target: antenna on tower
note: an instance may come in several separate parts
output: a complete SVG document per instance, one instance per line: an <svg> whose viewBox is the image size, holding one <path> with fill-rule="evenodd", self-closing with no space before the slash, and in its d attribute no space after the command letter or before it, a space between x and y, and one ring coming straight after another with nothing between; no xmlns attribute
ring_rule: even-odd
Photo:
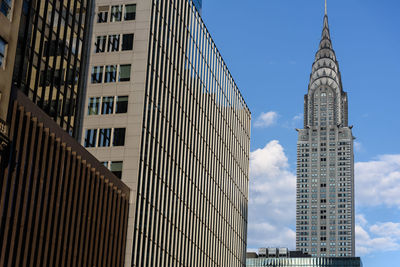
<svg viewBox="0 0 400 267"><path fill-rule="evenodd" d="M325 15L327 15L327 0L325 0Z"/></svg>

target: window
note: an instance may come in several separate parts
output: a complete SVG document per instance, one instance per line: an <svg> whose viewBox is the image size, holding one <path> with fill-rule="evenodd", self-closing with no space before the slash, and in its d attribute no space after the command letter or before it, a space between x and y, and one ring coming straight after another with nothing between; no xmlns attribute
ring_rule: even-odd
<svg viewBox="0 0 400 267"><path fill-rule="evenodd" d="M54 80L52 80L52 70L50 69L47 71L41 71L40 74L40 80L39 82L40 86L49 86L52 84L58 88L59 88L59 85L63 84L64 78L64 70L60 70L58 69L54 71Z"/></svg>
<svg viewBox="0 0 400 267"><path fill-rule="evenodd" d="M84 143L85 147L95 147L96 143L97 133L97 129L87 129L86 132L85 141Z"/></svg>
<svg viewBox="0 0 400 267"><path fill-rule="evenodd" d="M105 78L104 82L107 83L112 82L116 82L117 66L118 65L110 65L106 66L105 74Z"/></svg>
<svg viewBox="0 0 400 267"><path fill-rule="evenodd" d="M98 36L96 37L95 48L95 53L105 52L106 44L106 42L107 36Z"/></svg>
<svg viewBox="0 0 400 267"><path fill-rule="evenodd" d="M12 5L11 0L3 0L1 1L0 12L3 13L9 20L11 16L11 9Z"/></svg>
<svg viewBox="0 0 400 267"><path fill-rule="evenodd" d="M110 171L116 176L121 179L122 175L122 171L123 163L122 161L113 161L111 162L110 163Z"/></svg>
<svg viewBox="0 0 400 267"><path fill-rule="evenodd" d="M119 114L120 113L127 113L128 105L128 96L118 96L116 102L116 108L115 113Z"/></svg>
<svg viewBox="0 0 400 267"><path fill-rule="evenodd" d="M121 21L122 15L122 5L115 5L117 6L112 6L111 11L111 22L117 22Z"/></svg>
<svg viewBox="0 0 400 267"><path fill-rule="evenodd" d="M0 36L0 67L4 67L5 61L6 45L7 45L6 41L2 38Z"/></svg>
<svg viewBox="0 0 400 267"><path fill-rule="evenodd" d="M88 115L97 115L99 114L100 102L100 97L91 97L90 99L89 97L88 110Z"/></svg>
<svg viewBox="0 0 400 267"><path fill-rule="evenodd" d="M109 6L102 6L98 9L99 11L98 12L97 23L106 23L108 19L108 16Z"/></svg>
<svg viewBox="0 0 400 267"><path fill-rule="evenodd" d="M126 129L124 128L115 128L114 131L113 146L123 146L125 142L125 135Z"/></svg>
<svg viewBox="0 0 400 267"><path fill-rule="evenodd" d="M133 36L135 35L131 34L123 34L122 41L122 51L132 50L133 48Z"/></svg>
<svg viewBox="0 0 400 267"><path fill-rule="evenodd" d="M94 66L92 69L91 83L101 83L103 79L103 66Z"/></svg>
<svg viewBox="0 0 400 267"><path fill-rule="evenodd" d="M120 35L109 35L108 46L107 52L110 52L119 51Z"/></svg>
<svg viewBox="0 0 400 267"><path fill-rule="evenodd" d="M130 63L129 65L120 65L119 74L119 82L130 81L131 67Z"/></svg>
<svg viewBox="0 0 400 267"><path fill-rule="evenodd" d="M102 114L112 114L113 112L114 101L114 97L112 96L108 96L110 97L103 97L102 106Z"/></svg>
<svg viewBox="0 0 400 267"><path fill-rule="evenodd" d="M63 48L63 44L61 40L48 40L50 41L45 41L44 48L43 57L44 57L48 56L46 55L53 56L61 55Z"/></svg>
<svg viewBox="0 0 400 267"><path fill-rule="evenodd" d="M125 7L124 20L128 21L131 20L135 20L136 16L136 4L131 4L129 5L125 5Z"/></svg>
<svg viewBox="0 0 400 267"><path fill-rule="evenodd" d="M110 146L111 134L111 130L110 128L106 128L104 129L100 129L99 132L98 147L106 147Z"/></svg>

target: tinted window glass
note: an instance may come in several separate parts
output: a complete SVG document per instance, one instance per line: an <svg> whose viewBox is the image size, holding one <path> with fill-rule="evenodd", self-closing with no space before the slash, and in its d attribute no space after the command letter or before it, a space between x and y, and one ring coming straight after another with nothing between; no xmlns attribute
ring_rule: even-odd
<svg viewBox="0 0 400 267"><path fill-rule="evenodd" d="M130 63L129 65L120 65L119 80L120 82L129 81L130 81L131 67Z"/></svg>
<svg viewBox="0 0 400 267"><path fill-rule="evenodd" d="M135 35L131 34L123 34L122 43L122 51L131 50L133 49L133 36Z"/></svg>
<svg viewBox="0 0 400 267"><path fill-rule="evenodd" d="M116 112L114 113L127 113L128 105L128 96L119 96L117 97L116 106Z"/></svg>
<svg viewBox="0 0 400 267"><path fill-rule="evenodd" d="M125 142L125 135L126 129L124 128L115 128L114 131L113 146L123 146Z"/></svg>
<svg viewBox="0 0 400 267"><path fill-rule="evenodd" d="M101 147L106 147L110 146L111 134L111 129L109 128L105 128L107 129L100 129L99 133L98 146Z"/></svg>
<svg viewBox="0 0 400 267"><path fill-rule="evenodd" d="M88 129L86 130L85 143L85 147L95 147L96 143L97 131L97 129Z"/></svg>
<svg viewBox="0 0 400 267"><path fill-rule="evenodd" d="M125 9L124 20L128 21L129 20L135 20L136 14L136 4L131 4L129 5L125 5Z"/></svg>

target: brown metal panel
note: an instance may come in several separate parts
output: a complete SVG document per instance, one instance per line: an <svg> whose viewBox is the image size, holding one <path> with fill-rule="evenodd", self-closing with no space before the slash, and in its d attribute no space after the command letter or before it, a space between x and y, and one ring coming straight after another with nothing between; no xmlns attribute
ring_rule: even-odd
<svg viewBox="0 0 400 267"><path fill-rule="evenodd" d="M73 173L73 169L71 172L71 168L73 156L71 150L72 149L68 147L64 149L66 149L65 164L65 172L64 181L65 185L63 188L61 201L60 206L61 206L60 221L60 226L58 230L55 234L57 237L56 243L57 249L55 256L54 262L50 264L54 266L61 266L60 260L62 255L63 249L63 240L66 240L67 234L66 236L68 226L66 222L66 216L68 201L69 191L71 183L73 183L73 179L71 177L71 173Z"/></svg>
<svg viewBox="0 0 400 267"><path fill-rule="evenodd" d="M57 252L59 248L57 245L57 239L59 231L60 220L61 216L60 215L61 211L62 199L65 191L64 188L65 179L64 175L65 169L64 169L66 161L66 144L61 142L60 147L61 158L59 162L58 167L57 181L54 186L56 189L55 193L55 198L53 206L54 212L55 210L54 217L53 226L51 230L49 238L49 249L50 249L49 253L50 255L48 265L49 266L53 265L53 261Z"/></svg>
<svg viewBox="0 0 400 267"><path fill-rule="evenodd" d="M28 143L30 124L31 114L27 113L25 117L21 129L20 127L21 134L24 137L23 142L18 150L21 155L17 156L20 158L17 169L18 174L16 174L18 177L14 185L18 185L17 189L14 193L13 199L15 199L15 206L12 217L10 217L10 223L12 223L11 237L10 246L8 252L8 266L10 267L15 264L12 263L13 255L15 249L17 245L16 234L21 230L18 226L19 222L18 221L18 215L21 208L22 203L22 199L20 199L24 197L24 194L22 194L24 182L24 177L25 171L24 167L26 163L27 157L26 157L28 149ZM14 202L12 199L9 203Z"/></svg>
<svg viewBox="0 0 400 267"><path fill-rule="evenodd" d="M51 194L50 190L51 190L50 186L52 177L52 173L51 171L53 167L54 152L55 144L55 134L51 132L49 136L50 142L49 149L49 153L47 158L45 158L47 163L46 166L44 181L45 189L43 193L43 205L42 214L40 222L39 240L38 249L35 262L38 266L42 266L42 259L45 248L46 241L45 232L48 227L47 222L48 207L47 203L49 202L50 194Z"/></svg>
<svg viewBox="0 0 400 267"><path fill-rule="evenodd" d="M67 256L70 248L69 243L71 236L72 219L73 204L74 198L74 191L77 178L76 179L77 168L79 168L79 164L78 164L80 159L77 156L75 152L72 152L71 167L71 171L69 179L71 180L71 182L68 189L69 193L67 199L67 212L65 220L66 221L65 226L65 231L63 243L62 247L61 262L60 261L61 267L65 267L67 263Z"/></svg>
<svg viewBox="0 0 400 267"><path fill-rule="evenodd" d="M66 251L66 256L65 263L61 266L74 266L72 265L73 257L73 250L75 246L74 242L76 225L77 210L78 202L79 191L80 181L82 177L81 172L82 174L82 166L83 168L82 160L80 156L77 156L76 166L76 170L74 176L75 183L72 189L72 194L70 194L74 197L71 199L71 209L70 207L71 214L69 220L70 221L69 228L69 232L67 245L66 249L68 249L68 251Z"/></svg>
<svg viewBox="0 0 400 267"><path fill-rule="evenodd" d="M94 266L93 261L93 253L94 245L96 238L94 237L98 235L96 230L98 226L98 208L100 184L102 181L100 178L100 173L96 172L93 182L93 188L92 190L94 195L93 202L92 214L91 215L92 221L91 225L90 230L88 249L88 261L87 266Z"/></svg>
<svg viewBox="0 0 400 267"><path fill-rule="evenodd" d="M120 245L121 241L121 233L122 229L121 224L122 211L121 208L123 204L123 197L122 199L120 190L114 190L118 192L118 195L116 195L116 207L114 210L115 221L114 232L113 244L112 261L114 265L115 266L119 266L119 258L118 260L119 254L119 250L121 249Z"/></svg>
<svg viewBox="0 0 400 267"><path fill-rule="evenodd" d="M108 194L109 187L108 183L108 179L104 179L103 193L102 204L102 209L101 224L100 222L101 227L100 231L99 248L97 253L98 261L98 265L96 266L106 266L104 260L104 252L103 254L105 243L105 238L108 233L106 231L106 227L107 213L109 193Z"/></svg>
<svg viewBox="0 0 400 267"><path fill-rule="evenodd" d="M16 176L17 175L15 169L13 171L12 169L11 180L9 181L10 185L9 194L7 200L8 205L6 214L3 214L3 216L6 216L5 219L4 233L2 243L0 261L0 266L6 266L6 257L8 257L7 241L10 230L12 222L10 222L11 218L11 212L13 212L12 207L12 197L14 193ZM17 151L19 150L22 136L21 130L20 130L23 126L23 118L24 116L23 111L24 111L22 107L18 108L18 113L19 121L18 125L16 141L16 145ZM7 198L6 194L4 197Z"/></svg>
<svg viewBox="0 0 400 267"><path fill-rule="evenodd" d="M32 196L34 197L37 193L38 180L39 170L39 164L40 158L37 154L41 155L42 147L43 128L43 124L39 123L37 126L37 138L38 142L35 144L36 148L36 153L35 157L31 157L36 159L35 160L33 177L32 188ZM32 235L34 223L34 219L33 218L35 214L35 202L31 198L31 202L29 208L29 213L27 223L27 232L28 236L25 241L26 242L25 247L23 253L23 259L22 266L28 266L28 255L29 247L32 241Z"/></svg>
<svg viewBox="0 0 400 267"><path fill-rule="evenodd" d="M113 258L114 254L114 251L116 247L115 245L115 241L117 240L116 236L115 225L116 217L117 205L118 197L116 193L114 192L118 189L117 188L116 186L113 186L113 198L111 212L112 213L110 217L111 221L110 230L109 244L108 255L108 266L115 266L115 259Z"/></svg>
<svg viewBox="0 0 400 267"><path fill-rule="evenodd" d="M37 245L39 241L39 236L40 218L42 213L41 204L42 198L44 197L44 193L43 193L45 185L44 178L46 167L47 157L49 142L49 129L45 128L43 131L44 133L42 137L43 139L43 152L41 155L41 165L39 177L38 200L34 209L36 214L35 213L35 217L34 228L32 238L32 249L33 250L29 251L30 255L29 263L34 263L34 260L38 252L38 247Z"/></svg>
<svg viewBox="0 0 400 267"><path fill-rule="evenodd" d="M87 164L85 160L81 161L82 166L81 171L80 178L78 181L77 193L78 197L77 202L77 209L74 209L76 217L75 220L75 225L73 233L73 240L71 244L73 246L72 255L71 254L72 260L72 266L77 266L78 255L79 243L79 232L81 228L82 212L82 205L83 193L87 168Z"/></svg>
<svg viewBox="0 0 400 267"><path fill-rule="evenodd" d="M57 194L56 189L58 185L59 181L59 175L60 167L62 167L62 162L60 162L61 141L58 137L54 142L55 158L53 164L53 174L49 178L49 183L51 184L50 191L50 200L48 204L48 209L45 223L47 226L45 230L46 235L45 240L44 247L43 266L48 266L48 261L49 251L52 247L51 241L52 237L51 234L51 230L54 226L55 221L52 219L57 217L57 211L55 202L56 194Z"/></svg>
<svg viewBox="0 0 400 267"><path fill-rule="evenodd" d="M3 181L0 209L5 219L2 227L3 233L0 240L1 252L0 266L123 266L128 216L129 189L83 148L70 140L70 136L55 126L53 122L24 96L17 96L22 103L15 102L10 131L13 135L14 153L9 165L17 163L13 170L5 170L11 179ZM16 208L11 211L11 205Z"/></svg>
<svg viewBox="0 0 400 267"><path fill-rule="evenodd" d="M122 219L120 233L121 236L122 234L121 243L121 248L119 251L118 258L120 261L118 265L121 266L123 266L125 261L125 254L126 244L128 225L129 205L129 200L123 195L124 197L122 213L121 212Z"/></svg>
<svg viewBox="0 0 400 267"><path fill-rule="evenodd" d="M107 207L106 228L106 233L104 251L104 256L105 264L106 266L110 266L110 257L109 253L110 249L110 239L112 239L112 232L111 228L112 220L112 214L114 199L114 195L112 194L113 184L109 182L108 187L108 194L109 194Z"/></svg>
<svg viewBox="0 0 400 267"><path fill-rule="evenodd" d="M28 207L30 203L28 203L29 194L29 190L30 186L27 185L23 194L23 201L22 214L21 223L19 231L19 235L16 259L15 266L20 266L21 254L23 253L22 248L26 240L26 236L23 235L26 226L28 228L28 221L27 217L29 213ZM32 125L32 130L29 143L29 147L30 146L28 159L27 174L26 172L27 179L32 172L33 158L32 156L37 148L35 143L37 130L38 129L37 125L37 121L36 117L31 119ZM33 178L31 182L33 186Z"/></svg>
<svg viewBox="0 0 400 267"><path fill-rule="evenodd" d="M93 254L93 265L91 266L98 266L99 259L98 256L98 252L100 249L100 242L102 235L102 225L103 221L102 221L104 210L103 206L104 198L104 189L105 187L104 176L100 176L99 180L99 186L98 191L99 189L99 197L97 203L98 210L98 214L96 222L96 233L94 241L94 248L91 254Z"/></svg>
<svg viewBox="0 0 400 267"><path fill-rule="evenodd" d="M87 167L87 174L85 178L84 177L85 184L83 192L84 194L84 199L82 203L83 207L83 212L81 217L82 219L82 223L80 229L79 239L78 262L78 266L86 266L86 264L87 260L84 259L85 255L84 256L85 246L87 242L86 235L89 231L87 230L90 229L90 224L89 211L91 190L92 180L94 175L93 168L92 170L90 163Z"/></svg>

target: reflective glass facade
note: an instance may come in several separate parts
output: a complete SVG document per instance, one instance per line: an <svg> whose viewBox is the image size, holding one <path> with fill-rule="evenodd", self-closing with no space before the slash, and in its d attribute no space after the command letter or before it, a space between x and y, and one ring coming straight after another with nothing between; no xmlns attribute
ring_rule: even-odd
<svg viewBox="0 0 400 267"><path fill-rule="evenodd" d="M362 263L360 258L356 257L342 258L331 258L326 257L322 258L252 258L246 260L246 266L249 267L309 267L362 267Z"/></svg>
<svg viewBox="0 0 400 267"><path fill-rule="evenodd" d="M194 11L188 1L153 1L150 34L149 58L145 96L142 138L133 250L133 266L245 266L247 210L248 175L250 128L250 112L202 20L198 12Z"/></svg>
<svg viewBox="0 0 400 267"><path fill-rule="evenodd" d="M16 60L12 84L22 90L29 98L52 118L67 132L75 136L79 133L78 126L81 109L81 104L86 71L85 57L86 53L85 48L88 44L90 19L92 0L24 0L22 10Z"/></svg>

